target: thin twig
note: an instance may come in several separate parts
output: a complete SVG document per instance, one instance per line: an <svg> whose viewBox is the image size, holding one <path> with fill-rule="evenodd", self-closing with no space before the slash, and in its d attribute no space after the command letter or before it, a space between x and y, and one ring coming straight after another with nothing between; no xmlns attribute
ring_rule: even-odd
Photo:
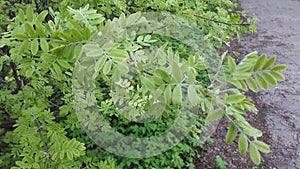
<svg viewBox="0 0 300 169"><path fill-rule="evenodd" d="M223 24L231 26L250 26L250 24L246 23L239 23L241 24L231 23L225 22L218 20L207 18L206 17L194 14L193 16L197 17L198 18L199 18L212 22ZM178 11L172 10L167 10L168 12L173 13L177 12ZM184 14L183 12L182 14ZM187 15L186 13L185 15Z"/></svg>
<svg viewBox="0 0 300 169"><path fill-rule="evenodd" d="M0 104L0 110L2 110L4 112L10 117L12 116L10 112L9 112L4 108L5 107Z"/></svg>
<svg viewBox="0 0 300 169"><path fill-rule="evenodd" d="M38 129L39 136L43 145L45 153L47 154L47 156L51 158L50 154L49 153L49 147L43 136L42 131L42 126L38 120L37 118L31 110L31 115L33 116L35 124ZM22 78L20 83L21 85L20 89L21 88L22 89L23 97L25 96L24 89L24 79ZM24 98L24 101L23 101L25 105L27 104Z"/></svg>
<svg viewBox="0 0 300 169"><path fill-rule="evenodd" d="M21 82L18 76L18 74L16 68L17 67L15 63L12 61L10 61L10 66L13 72L13 75L17 85L17 88L11 93L14 94L18 93L18 92L21 88Z"/></svg>
<svg viewBox="0 0 300 169"><path fill-rule="evenodd" d="M38 131L41 141L43 144L45 152L49 155L49 148L46 141L45 140L42 134L42 127L40 123L33 113L32 111L31 114L33 116L36 126L38 129Z"/></svg>
<svg viewBox="0 0 300 169"><path fill-rule="evenodd" d="M246 23L242 23L238 24L234 23L230 23L217 20L208 18L194 14L195 17L203 19L209 21L218 23L227 25L232 26L250 26L250 24Z"/></svg>
<svg viewBox="0 0 300 169"><path fill-rule="evenodd" d="M47 102L51 104L51 105L56 107L57 108L61 107L56 104L46 99Z"/></svg>

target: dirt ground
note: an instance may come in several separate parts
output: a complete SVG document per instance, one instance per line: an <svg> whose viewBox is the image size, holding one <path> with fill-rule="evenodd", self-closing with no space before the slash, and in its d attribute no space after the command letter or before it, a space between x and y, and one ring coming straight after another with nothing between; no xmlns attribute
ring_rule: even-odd
<svg viewBox="0 0 300 169"><path fill-rule="evenodd" d="M259 109L259 114L256 116L249 116L248 120L256 127L264 131L264 135L261 139L271 145L271 153L263 155L263 160L261 166L255 166L250 160L248 156L239 155L237 151L237 141L227 146L224 142L228 122L224 119L218 126L217 132L213 135L215 142L207 152L203 153L201 160L195 160L196 168L201 169L216 168L214 164L215 156L218 155L224 159L228 164L228 168L232 169L236 168L241 169L261 168L280 169L300 169L300 73L298 72L300 68L300 0L241 0L241 6L251 17L255 13L257 20L257 28L258 32L256 34L246 35L239 44L233 42L230 50L238 51L243 55L252 51L257 51L261 54L266 53L268 57L277 56L277 63L288 64L288 68L284 73L286 81L280 83L276 88L272 88L267 92L260 92L256 94L248 93Z"/></svg>

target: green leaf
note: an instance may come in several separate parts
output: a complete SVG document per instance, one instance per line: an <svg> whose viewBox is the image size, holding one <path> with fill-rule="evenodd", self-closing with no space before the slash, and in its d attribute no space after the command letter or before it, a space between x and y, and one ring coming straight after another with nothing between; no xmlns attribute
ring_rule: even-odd
<svg viewBox="0 0 300 169"><path fill-rule="evenodd" d="M15 38L18 40L27 40L28 38L29 37L25 34L22 34L18 33L20 34L15 34Z"/></svg>
<svg viewBox="0 0 300 169"><path fill-rule="evenodd" d="M58 45L65 45L63 46L70 44L68 42L61 40L54 39L53 42ZM60 46L56 48L62 48ZM55 48L50 51L57 49Z"/></svg>
<svg viewBox="0 0 300 169"><path fill-rule="evenodd" d="M266 81L260 74L256 73L255 72L255 76L257 83L261 89L262 88L264 90L268 90L269 89L268 84Z"/></svg>
<svg viewBox="0 0 300 169"><path fill-rule="evenodd" d="M150 91L155 89L155 84L152 82L154 81L152 81L146 77L142 77L141 80L142 84L145 85L146 88Z"/></svg>
<svg viewBox="0 0 300 169"><path fill-rule="evenodd" d="M172 75L176 81L176 82L181 83L182 79L182 73L179 66L177 62L173 62L172 67Z"/></svg>
<svg viewBox="0 0 300 169"><path fill-rule="evenodd" d="M241 64L238 65L237 70L239 72L250 72L252 68L253 65L252 64L245 61L245 63Z"/></svg>
<svg viewBox="0 0 300 169"><path fill-rule="evenodd" d="M241 89L244 91L248 91L248 90L247 86L244 80L239 80L239 82L241 85Z"/></svg>
<svg viewBox="0 0 300 169"><path fill-rule="evenodd" d="M141 17L141 13L139 12L129 15L130 16L126 19L127 21L127 26L135 24L140 18Z"/></svg>
<svg viewBox="0 0 300 169"><path fill-rule="evenodd" d="M233 122L232 122L227 133L226 138L226 143L228 144L234 141L237 135L237 128L234 124Z"/></svg>
<svg viewBox="0 0 300 169"><path fill-rule="evenodd" d="M34 11L32 7L33 6L29 6L28 8L27 6L26 13L27 20L31 22L32 20L33 22L34 16Z"/></svg>
<svg viewBox="0 0 300 169"><path fill-rule="evenodd" d="M151 79L156 85L161 86L159 85L164 85L165 83L162 79L156 76L151 76Z"/></svg>
<svg viewBox="0 0 300 169"><path fill-rule="evenodd" d="M82 35L79 30L75 29L71 29L71 32L73 36L76 40L81 41L83 40Z"/></svg>
<svg viewBox="0 0 300 169"><path fill-rule="evenodd" d="M66 60L60 59L56 61L58 62L57 63L62 67L68 69L72 68L72 67Z"/></svg>
<svg viewBox="0 0 300 169"><path fill-rule="evenodd" d="M285 79L285 78L282 74L275 71L270 71L270 73L275 79L276 77L276 80L280 81L284 81Z"/></svg>
<svg viewBox="0 0 300 169"><path fill-rule="evenodd" d="M27 76L25 77L29 77L27 78L31 77L35 70L32 68L28 68L30 69L27 69L25 75Z"/></svg>
<svg viewBox="0 0 300 169"><path fill-rule="evenodd" d="M90 40L91 34L91 30L89 28L85 28L84 31L84 39L86 40Z"/></svg>
<svg viewBox="0 0 300 169"><path fill-rule="evenodd" d="M262 132L259 130L255 128L254 128L250 127L252 128L247 128L243 130L244 133L250 136L255 137L261 137L262 136Z"/></svg>
<svg viewBox="0 0 300 169"><path fill-rule="evenodd" d="M36 23L35 24L35 28L37 33L39 37L46 38L49 36L47 35L46 35L45 31L45 27L41 24L43 23L38 22Z"/></svg>
<svg viewBox="0 0 300 169"><path fill-rule="evenodd" d="M259 165L261 161L261 157L259 152L257 148L253 142L251 142L250 145L250 157L253 162L255 165Z"/></svg>
<svg viewBox="0 0 300 169"><path fill-rule="evenodd" d="M256 51L252 51L254 52L249 53L244 57L246 58L257 58L258 52Z"/></svg>
<svg viewBox="0 0 300 169"><path fill-rule="evenodd" d="M19 51L20 53L24 53L25 50L28 50L29 43L30 44L28 40L26 40L22 42L20 46Z"/></svg>
<svg viewBox="0 0 300 169"><path fill-rule="evenodd" d="M146 42L150 40L151 39L151 35L146 35L144 39L145 42L146 40Z"/></svg>
<svg viewBox="0 0 300 169"><path fill-rule="evenodd" d="M227 82L229 83L240 89L242 89L243 86L241 84L238 80L231 79Z"/></svg>
<svg viewBox="0 0 300 169"><path fill-rule="evenodd" d="M59 65L55 63L53 63L53 67L56 73L57 77L55 77L59 80L61 80L63 77L62 71Z"/></svg>
<svg viewBox="0 0 300 169"><path fill-rule="evenodd" d="M255 143L255 145L259 151L263 152L264 153L269 153L270 151L270 150L269 146L265 143L261 141L256 140L252 142L254 145Z"/></svg>
<svg viewBox="0 0 300 169"><path fill-rule="evenodd" d="M217 120L223 117L224 115L224 110L218 109L213 111L208 112L208 114L206 118L206 121L209 122L215 120Z"/></svg>
<svg viewBox="0 0 300 169"><path fill-rule="evenodd" d="M262 70L265 70L271 67L276 61L276 57L272 57L268 59L263 66Z"/></svg>
<svg viewBox="0 0 300 169"><path fill-rule="evenodd" d="M105 54L104 53L102 49L97 46L97 47L98 48L94 49L85 48L86 55L92 57L107 57L103 55Z"/></svg>
<svg viewBox="0 0 300 169"><path fill-rule="evenodd" d="M73 160L73 156L72 152L67 152L66 151L67 157L69 160Z"/></svg>
<svg viewBox="0 0 300 169"><path fill-rule="evenodd" d="M275 66L270 70L273 71L282 71L286 69L287 67L287 66L283 64L279 64Z"/></svg>
<svg viewBox="0 0 300 169"><path fill-rule="evenodd" d="M256 51L251 53L250 53L245 56L244 59L243 58L237 67L237 70L241 72L249 72L253 69L252 68L257 61L258 55L257 57L257 53Z"/></svg>
<svg viewBox="0 0 300 169"><path fill-rule="evenodd" d="M37 39L34 39L31 43L31 51L32 55L36 55L38 51L39 47L39 44Z"/></svg>
<svg viewBox="0 0 300 169"><path fill-rule="evenodd" d="M251 77L251 73L247 72L236 72L234 76L235 76L237 80L245 80L250 78Z"/></svg>
<svg viewBox="0 0 300 169"><path fill-rule="evenodd" d="M230 71L231 72L235 71L236 67L236 64L233 58L229 56L227 58L228 64Z"/></svg>
<svg viewBox="0 0 300 169"><path fill-rule="evenodd" d="M101 70L106 62L107 58L106 56L101 56L97 62L96 61L95 72L97 72L101 71Z"/></svg>
<svg viewBox="0 0 300 169"><path fill-rule="evenodd" d="M48 42L44 39L41 39L40 41L41 49L44 50L42 51L47 53L49 50L49 46Z"/></svg>
<svg viewBox="0 0 300 169"><path fill-rule="evenodd" d="M171 104L172 100L172 89L170 85L168 85L165 89L164 94L166 101L167 104Z"/></svg>
<svg viewBox="0 0 300 169"><path fill-rule="evenodd" d="M277 84L277 82L275 78L270 74L266 72L263 72L262 75L265 80L267 83L273 85L271 86L276 86Z"/></svg>
<svg viewBox="0 0 300 169"><path fill-rule="evenodd" d="M188 90L188 96L189 100L193 107L194 106L196 105L199 104L200 98L199 100L199 95L198 95L196 90L194 86L189 85Z"/></svg>
<svg viewBox="0 0 300 169"><path fill-rule="evenodd" d="M226 97L225 99L225 103L227 104L231 104L238 103L244 100L245 98L245 96L241 94L236 94L238 95L231 95Z"/></svg>
<svg viewBox="0 0 300 169"><path fill-rule="evenodd" d="M239 137L238 143L238 147L240 154L244 154L246 153L248 149L248 145L247 136L245 134L241 133Z"/></svg>
<svg viewBox="0 0 300 169"><path fill-rule="evenodd" d="M137 42L142 42L144 37L143 36L139 36L137 39Z"/></svg>
<svg viewBox="0 0 300 169"><path fill-rule="evenodd" d="M27 165L22 161L16 161L16 164L21 167L23 168L27 168Z"/></svg>
<svg viewBox="0 0 300 169"><path fill-rule="evenodd" d="M37 38L37 35L33 27L30 23L26 22L25 25L25 30L29 35L30 37Z"/></svg>
<svg viewBox="0 0 300 169"><path fill-rule="evenodd" d="M187 83L194 83L196 80L196 74L193 68L189 68L187 71L187 81L186 79Z"/></svg>
<svg viewBox="0 0 300 169"><path fill-rule="evenodd" d="M260 74L256 73L255 74L256 80L261 89L266 90L268 90L268 84L267 83Z"/></svg>
<svg viewBox="0 0 300 169"><path fill-rule="evenodd" d="M43 11L37 16L37 20L41 22L43 22L48 14L48 12L49 11L45 10Z"/></svg>
<svg viewBox="0 0 300 169"><path fill-rule="evenodd" d="M19 9L18 12L17 17L19 17L22 22L25 22L25 15L23 10L21 9Z"/></svg>
<svg viewBox="0 0 300 169"><path fill-rule="evenodd" d="M109 60L104 64L103 70L103 74L106 75L111 71L112 66L112 62L113 61Z"/></svg>
<svg viewBox="0 0 300 169"><path fill-rule="evenodd" d="M156 72L165 82L170 83L171 83L171 81L170 77L168 73L162 69L158 68L157 70L156 68Z"/></svg>
<svg viewBox="0 0 300 169"><path fill-rule="evenodd" d="M257 61L253 69L255 72L261 69L263 66L265 62L266 58L266 54L262 54L264 55L261 55L259 59Z"/></svg>
<svg viewBox="0 0 300 169"><path fill-rule="evenodd" d="M175 105L181 105L182 101L182 90L180 85L176 85L176 86L173 91L172 96L172 103Z"/></svg>
<svg viewBox="0 0 300 169"><path fill-rule="evenodd" d="M74 40L69 33L60 32L61 37L65 40L70 42L74 42Z"/></svg>
<svg viewBox="0 0 300 169"><path fill-rule="evenodd" d="M46 29L43 25L42 23L38 22L35 23L35 27L36 33L37 33L39 37L43 38L47 38L48 36L49 35L45 33L45 29Z"/></svg>
<svg viewBox="0 0 300 169"><path fill-rule="evenodd" d="M113 59L116 58L121 58L125 59L129 57L129 55L126 50L116 49L115 48L111 49L108 53L108 55L112 57Z"/></svg>
<svg viewBox="0 0 300 169"><path fill-rule="evenodd" d="M248 79L247 78L246 82L248 86L252 91L257 92L258 92L258 87L254 79L252 77Z"/></svg>
<svg viewBox="0 0 300 169"><path fill-rule="evenodd" d="M61 161L62 160L64 159L64 152L60 152L59 156Z"/></svg>

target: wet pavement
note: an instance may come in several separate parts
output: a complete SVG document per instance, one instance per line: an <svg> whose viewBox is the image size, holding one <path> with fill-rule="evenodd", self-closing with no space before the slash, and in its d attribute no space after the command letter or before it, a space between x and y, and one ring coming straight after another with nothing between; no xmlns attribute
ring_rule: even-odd
<svg viewBox="0 0 300 169"><path fill-rule="evenodd" d="M264 106L260 108L260 113L264 115L268 127L266 132L270 135L270 141L272 152L266 155L268 165L267 168L290 169L300 169L300 84L300 0L241 0L241 7L252 17L254 12L257 17L257 28L258 32L254 35L245 37L241 44L246 52L257 50L260 54L265 53L270 57L274 55L278 57L276 62L288 65L288 69L284 73L287 81L280 82L276 88L272 88L267 92L260 92L258 95L259 102Z"/></svg>

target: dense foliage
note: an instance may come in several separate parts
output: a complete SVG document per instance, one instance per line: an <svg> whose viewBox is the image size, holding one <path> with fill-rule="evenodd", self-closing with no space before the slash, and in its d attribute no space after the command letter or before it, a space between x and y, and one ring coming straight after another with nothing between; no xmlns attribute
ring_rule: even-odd
<svg viewBox="0 0 300 169"><path fill-rule="evenodd" d="M100 30L104 37L113 34L119 35L122 31L120 25L114 25L123 22L127 24L140 18L139 12L169 12L196 25L213 44L217 49L223 45L228 45L234 36L240 38L243 33L255 31L255 19L245 19L245 12L237 12L237 4L228 0L194 0L190 1L182 0L134 0L116 0L46 1L1 1L0 6L1 30L0 53L0 100L1 150L0 167L5 168L99 168L103 169L122 168L193 168L193 158L197 156L196 147L206 148L198 141L198 136L205 128L204 123L224 117L230 119L231 123L226 138L227 143L233 142L238 135L239 151L243 154L249 152L251 158L255 164L260 164L260 152L266 153L270 150L266 144L258 140L262 132L254 128L245 120L244 115L248 112L257 112L250 99L246 98L242 92L250 90L256 92L260 89L267 90L269 85L275 86L278 82L285 79L279 72L285 69L284 65L273 66L276 60L275 56L268 59L265 55L258 56L256 52L248 54L238 65L232 57L223 54L221 60L224 66L220 71L217 79L218 87L212 85L205 72L207 68L195 54L189 52L188 47L171 38L148 34L140 35L134 35L129 39L111 45L107 50L109 58L100 58L98 62L92 62L98 64L95 87L96 98L102 112L115 129L125 134L137 137L143 137L162 132L171 125L182 102L182 86L187 81L197 87L188 86L188 100L203 110L206 114L197 118L192 130L185 139L168 151L159 155L142 159L121 157L110 153L100 148L88 137L78 120L74 108L74 97L72 89L72 77L75 72L74 67L82 49L87 49L99 50L99 45L90 43ZM169 105L168 110L158 121L141 125L119 117L113 105L109 87L111 82L108 78L117 71L120 65L126 68L131 67L130 63L121 61L128 58L141 57L138 54L152 47L160 47L162 59L170 65L167 69L161 68L162 73L158 74L155 67L147 67L148 75L143 72L139 78L132 82L132 90L140 92L144 95L149 95L149 91L159 89L163 91ZM138 91L138 85L145 86ZM91 63L86 62L87 66ZM184 79L187 75L188 80Z"/></svg>

